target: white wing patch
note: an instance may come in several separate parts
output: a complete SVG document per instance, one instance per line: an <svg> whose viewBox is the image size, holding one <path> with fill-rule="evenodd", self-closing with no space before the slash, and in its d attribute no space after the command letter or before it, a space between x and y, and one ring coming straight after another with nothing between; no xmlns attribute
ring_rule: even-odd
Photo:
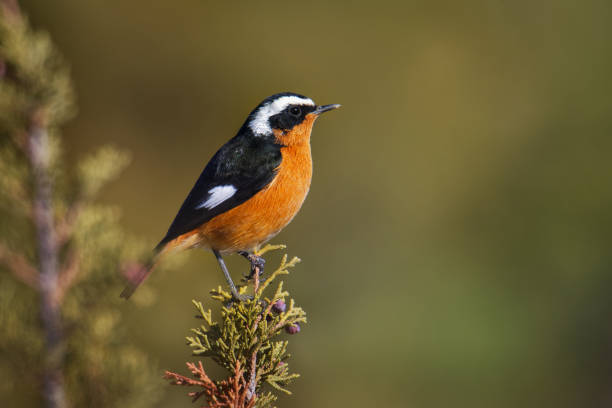
<svg viewBox="0 0 612 408"><path fill-rule="evenodd" d="M204 201L197 206L196 209L204 208L211 209L219 205L223 202L232 197L236 193L237 189L232 185L223 185L221 186L217 186L212 188L208 191L209 195L206 201Z"/></svg>
<svg viewBox="0 0 612 408"><path fill-rule="evenodd" d="M313 106L315 105L314 101L309 98L303 98L296 96L283 96L259 108L254 117L248 125L255 134L270 134L272 130L269 124L269 118L281 112L290 105L309 105Z"/></svg>

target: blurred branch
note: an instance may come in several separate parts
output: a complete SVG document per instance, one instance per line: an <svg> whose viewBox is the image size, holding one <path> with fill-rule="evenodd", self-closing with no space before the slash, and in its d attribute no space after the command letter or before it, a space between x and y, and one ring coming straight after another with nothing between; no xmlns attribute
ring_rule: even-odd
<svg viewBox="0 0 612 408"><path fill-rule="evenodd" d="M3 14L10 17L14 17L19 18L20 16L20 11L19 6L17 0L0 0L0 5L2 9Z"/></svg>
<svg viewBox="0 0 612 408"><path fill-rule="evenodd" d="M34 268L24 256L9 249L0 242L0 263L4 264L12 273L17 278L22 282L34 289L39 289L38 271Z"/></svg>
<svg viewBox="0 0 612 408"><path fill-rule="evenodd" d="M80 270L80 260L77 251L72 247L67 254L59 275L57 294L58 301L61 303L67 291L71 288L78 278Z"/></svg>
<svg viewBox="0 0 612 408"><path fill-rule="evenodd" d="M50 156L49 139L42 112L38 112L32 117L29 135L29 157L34 179L34 221L37 233L40 275L39 279L41 296L41 315L45 331L47 355L46 368L44 378L45 396L48 406L54 408L62 408L66 406L64 390L62 369L64 357L61 313L59 299L59 286L58 249L55 232L53 202L53 188L52 179L49 173Z"/></svg>
<svg viewBox="0 0 612 408"><path fill-rule="evenodd" d="M83 203L79 200L78 200L70 206L64 215L57 222L56 229L57 239L57 243L59 247L63 246L69 240L72 235L77 219L80 214L83 207Z"/></svg>
<svg viewBox="0 0 612 408"><path fill-rule="evenodd" d="M120 318L115 305L110 302L99 302L98 297L116 293L123 283L117 271L126 260L142 255L143 247L125 236L113 209L94 203L95 196L107 182L116 177L128 161L128 155L110 147L103 147L79 164L75 177L67 177L66 161L61 159L61 126L76 113L73 90L68 65L60 55L47 33L33 30L15 0L0 0L0 139L0 216L7 226L0 229L0 264L11 273L0 273L0 300L14 302L15 307L0 307L0 322L4 329L0 335L0 350L15 357L10 361L0 361L1 372L23 372L27 379L17 375L4 379L0 391L1 406L19 381L21 389L29 389L35 399L41 398L49 408L64 408L68 406L107 407L123 406L135 408L149 406L157 396L151 365L139 348L129 345L114 328ZM24 255L32 253L36 263ZM14 284L10 281L21 281L27 285Z"/></svg>
<svg viewBox="0 0 612 408"><path fill-rule="evenodd" d="M54 219L53 196L53 178L51 174L51 145L48 127L49 115L57 114L52 107L66 103L61 97L57 97L52 80L48 86L43 78L53 78L57 73L52 65L37 65L52 60L54 56L54 51L50 43L31 35L20 12L17 1L11 0L2 0L0 4L2 13L4 34L4 51L3 65L9 64L15 72L15 78L10 78L16 91L26 103L27 110L20 112L23 117L20 123L25 127L10 133L21 134L25 132L25 151L31 172L33 189L32 212L38 251L39 274L36 279L34 269L17 255L4 251L5 258L12 266L13 273L31 286L39 291L41 297L40 312L45 334L45 356L43 377L44 393L48 408L62 408L66 406L63 375L64 351L61 310L58 295L59 259ZM24 39L31 42L18 45L18 39ZM53 117L54 123L60 123L59 117Z"/></svg>

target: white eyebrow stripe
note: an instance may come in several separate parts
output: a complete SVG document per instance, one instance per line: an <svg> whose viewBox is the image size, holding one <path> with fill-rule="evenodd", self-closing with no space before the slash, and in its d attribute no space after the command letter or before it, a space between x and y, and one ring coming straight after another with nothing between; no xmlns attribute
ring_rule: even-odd
<svg viewBox="0 0 612 408"><path fill-rule="evenodd" d="M281 112L290 105L307 105L316 106L313 100L309 98L304 98L296 96L283 96L259 108L254 117L248 125L255 134L270 134L272 130L269 124L269 118Z"/></svg>
<svg viewBox="0 0 612 408"><path fill-rule="evenodd" d="M209 195L207 200L199 204L196 208L197 209L203 208L212 209L233 196L237 190L233 185L223 185L212 188L208 191Z"/></svg>

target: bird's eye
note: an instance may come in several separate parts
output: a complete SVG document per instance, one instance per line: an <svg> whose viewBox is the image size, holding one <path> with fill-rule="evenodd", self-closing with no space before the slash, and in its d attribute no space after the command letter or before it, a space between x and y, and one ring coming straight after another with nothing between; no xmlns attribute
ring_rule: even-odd
<svg viewBox="0 0 612 408"><path fill-rule="evenodd" d="M299 107L295 106L289 109L290 114L294 116L299 116L301 113L301 109Z"/></svg>

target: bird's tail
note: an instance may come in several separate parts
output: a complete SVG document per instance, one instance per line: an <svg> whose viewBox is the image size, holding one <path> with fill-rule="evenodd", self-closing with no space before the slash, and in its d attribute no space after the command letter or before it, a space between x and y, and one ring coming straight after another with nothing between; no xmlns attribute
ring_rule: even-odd
<svg viewBox="0 0 612 408"><path fill-rule="evenodd" d="M126 278L128 282L126 286L121 293L120 298L129 299L138 287L150 274L166 251L167 247L168 246L159 244L155 249L152 256L150 258L145 264L136 266L126 273Z"/></svg>

